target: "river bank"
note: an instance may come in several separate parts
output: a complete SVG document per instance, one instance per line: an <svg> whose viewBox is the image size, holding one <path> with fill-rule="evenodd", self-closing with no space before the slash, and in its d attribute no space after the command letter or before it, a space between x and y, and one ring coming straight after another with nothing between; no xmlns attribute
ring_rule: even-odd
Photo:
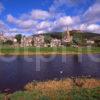
<svg viewBox="0 0 100 100"><path fill-rule="evenodd" d="M24 47L26 48L22 47L17 48L7 47L1 47L0 50L0 54L1 56L8 55L13 55L17 56L18 55L27 55L25 56L30 55L68 55L75 54L73 55L78 54L100 54L100 47L96 47L88 48L84 47L78 48L71 47L63 48L65 47L61 48L63 47L59 48L50 48L52 47L44 48L46 47L41 48L29 47Z"/></svg>
<svg viewBox="0 0 100 100"><path fill-rule="evenodd" d="M100 98L100 81L99 79L85 78L74 78L70 79L70 78L68 79L57 80L42 82L38 82L34 81L30 83L29 83L23 88L26 90L22 91L19 91L12 94L7 95L5 94L1 94L0 96L2 99L3 100L99 100ZM4 99L5 98L7 99Z"/></svg>

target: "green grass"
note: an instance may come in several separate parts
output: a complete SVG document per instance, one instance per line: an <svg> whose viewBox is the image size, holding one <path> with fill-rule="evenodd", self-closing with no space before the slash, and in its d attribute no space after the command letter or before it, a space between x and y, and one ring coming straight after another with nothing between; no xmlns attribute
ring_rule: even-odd
<svg viewBox="0 0 100 100"><path fill-rule="evenodd" d="M27 53L25 52L32 53L37 53L35 52L40 53L71 53L69 54L74 53L100 53L100 47L92 47L89 52L88 49L86 47L78 48L69 47L65 48L66 47L61 48L63 47L53 48L49 47L43 48L45 47L41 48L29 47L22 48L24 47L15 48L11 48L13 47L5 46L7 47L0 47L0 53L3 54L8 54L12 53L10 54L14 53L12 54L21 53Z"/></svg>

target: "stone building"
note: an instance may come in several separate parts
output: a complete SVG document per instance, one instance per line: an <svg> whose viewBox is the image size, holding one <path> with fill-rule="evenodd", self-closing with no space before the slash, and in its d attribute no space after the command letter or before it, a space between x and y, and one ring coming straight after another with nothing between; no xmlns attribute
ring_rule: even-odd
<svg viewBox="0 0 100 100"><path fill-rule="evenodd" d="M34 37L33 35L34 46L37 47L44 47L45 42L44 39L44 35L35 35Z"/></svg>
<svg viewBox="0 0 100 100"><path fill-rule="evenodd" d="M52 39L50 45L52 47L60 47L61 45L61 40L57 39Z"/></svg>
<svg viewBox="0 0 100 100"><path fill-rule="evenodd" d="M23 36L21 40L21 44L20 45L21 47L25 47L32 46L32 36L28 36L30 37Z"/></svg>
<svg viewBox="0 0 100 100"><path fill-rule="evenodd" d="M71 43L73 39L73 38L68 30L65 34L64 38L61 40L66 43Z"/></svg>

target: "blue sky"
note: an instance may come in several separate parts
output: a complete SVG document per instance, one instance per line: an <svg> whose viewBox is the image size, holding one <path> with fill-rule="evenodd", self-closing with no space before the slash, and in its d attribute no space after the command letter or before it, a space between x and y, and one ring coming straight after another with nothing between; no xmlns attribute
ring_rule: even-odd
<svg viewBox="0 0 100 100"><path fill-rule="evenodd" d="M66 30L66 26L70 26L69 27L70 30L74 29L83 30L89 31L96 32L100 33L100 0L0 0L0 31L2 31L6 33L7 34L13 34L20 33L28 35L26 34L36 34L54 31L64 31Z"/></svg>

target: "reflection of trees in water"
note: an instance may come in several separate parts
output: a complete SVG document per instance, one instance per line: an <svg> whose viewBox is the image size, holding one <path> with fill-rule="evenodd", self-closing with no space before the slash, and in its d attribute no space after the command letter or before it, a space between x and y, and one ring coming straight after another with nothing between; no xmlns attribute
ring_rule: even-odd
<svg viewBox="0 0 100 100"><path fill-rule="evenodd" d="M18 83L22 81L24 79L22 78L26 76L23 76L23 58L21 56L17 56L16 61L14 65L15 65L17 73L16 71L17 83L18 81Z"/></svg>
<svg viewBox="0 0 100 100"><path fill-rule="evenodd" d="M59 69L60 69L59 66L60 68L59 61L59 57L58 56L54 58L54 59L47 62L42 61L42 67L41 65L42 69L41 70L43 74L43 78L45 78L42 80L48 79L52 79L60 77L59 74L60 76L59 72L60 74ZM48 59L52 56L45 56L49 58Z"/></svg>
<svg viewBox="0 0 100 100"><path fill-rule="evenodd" d="M77 77L75 76L81 76L82 74L82 68L81 63L79 59L79 55L74 55L73 58L73 76Z"/></svg>
<svg viewBox="0 0 100 100"><path fill-rule="evenodd" d="M76 64L80 64L80 59L79 55L74 55L73 58L74 63Z"/></svg>
<svg viewBox="0 0 100 100"><path fill-rule="evenodd" d="M45 66L42 66L42 71L44 80L45 79L50 79L52 76L54 72L54 70L52 62L46 62L42 64Z"/></svg>

